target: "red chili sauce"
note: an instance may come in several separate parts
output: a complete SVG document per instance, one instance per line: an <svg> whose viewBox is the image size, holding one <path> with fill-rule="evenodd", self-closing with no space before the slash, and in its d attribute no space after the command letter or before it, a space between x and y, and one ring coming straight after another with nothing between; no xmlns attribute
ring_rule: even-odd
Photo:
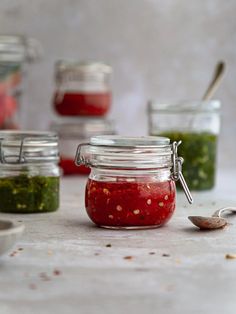
<svg viewBox="0 0 236 314"><path fill-rule="evenodd" d="M54 97L54 105L56 110L60 115L79 116L103 116L109 111L111 103L111 92L86 93L80 92L77 93L67 92L61 97L56 93Z"/></svg>
<svg viewBox="0 0 236 314"><path fill-rule="evenodd" d="M62 157L60 160L59 165L62 168L64 176L65 175L71 175L75 174L88 175L90 172L90 168L83 165L77 166L75 164L73 159L65 158Z"/></svg>
<svg viewBox="0 0 236 314"><path fill-rule="evenodd" d="M96 224L101 226L120 227L137 227L160 226L166 223L171 217L175 209L176 193L175 184L173 181L157 182L129 182L125 181L119 182L106 182L96 181L89 179L86 188L85 204L87 212L91 220Z"/></svg>

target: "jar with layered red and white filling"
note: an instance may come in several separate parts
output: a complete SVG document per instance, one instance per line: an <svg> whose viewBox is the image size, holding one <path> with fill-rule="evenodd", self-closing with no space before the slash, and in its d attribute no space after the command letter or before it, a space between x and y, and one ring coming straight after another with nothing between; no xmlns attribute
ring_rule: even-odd
<svg viewBox="0 0 236 314"><path fill-rule="evenodd" d="M112 68L106 64L98 62L82 62L61 60L56 63L55 68L55 77L56 89L53 98L53 105L56 112L63 116L103 116L107 114L110 108L112 99L110 79Z"/></svg>
<svg viewBox="0 0 236 314"><path fill-rule="evenodd" d="M181 171L181 167L183 160L177 156L177 143L170 144L170 139L162 137L143 137L97 136L91 138L90 142L78 146L76 157L76 164L79 165L83 164L89 166L91 170L86 187L85 198L85 206L89 217L97 226L114 229L137 229L154 228L159 227L167 223L172 216L176 208L176 193L175 182L181 174L181 181L184 181ZM183 186L190 202L192 202L191 195L186 185Z"/></svg>

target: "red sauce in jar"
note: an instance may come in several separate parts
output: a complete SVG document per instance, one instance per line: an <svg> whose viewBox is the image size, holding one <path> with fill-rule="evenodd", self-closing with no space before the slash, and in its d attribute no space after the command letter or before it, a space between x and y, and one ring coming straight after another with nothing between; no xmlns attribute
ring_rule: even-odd
<svg viewBox="0 0 236 314"><path fill-rule="evenodd" d="M58 93L55 94L54 99L54 105L55 109L60 115L79 116L102 116L106 114L109 110L111 105L111 92L97 92L92 93L92 92L87 93L79 92L78 93L66 92L62 97L58 97Z"/></svg>
<svg viewBox="0 0 236 314"><path fill-rule="evenodd" d="M175 184L173 181L157 182L129 182L125 181L109 182L96 181L89 179L86 188L85 204L87 212L91 220L96 224L100 226L115 227L135 227L139 228L160 226L166 223L171 217L175 209L176 193Z"/></svg>
<svg viewBox="0 0 236 314"><path fill-rule="evenodd" d="M65 158L62 157L60 160L59 165L62 168L64 176L65 175L70 175L77 174L88 175L90 172L90 168L83 165L77 166L75 164L73 159Z"/></svg>

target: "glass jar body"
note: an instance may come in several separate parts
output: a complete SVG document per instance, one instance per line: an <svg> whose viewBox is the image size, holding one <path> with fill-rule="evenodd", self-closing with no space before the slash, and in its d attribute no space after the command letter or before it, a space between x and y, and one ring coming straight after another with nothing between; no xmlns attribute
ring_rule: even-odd
<svg viewBox="0 0 236 314"><path fill-rule="evenodd" d="M56 64L56 90L53 97L53 105L57 113L63 116L103 116L108 113L111 106L112 96L110 82L110 69L106 64L95 63L60 62Z"/></svg>
<svg viewBox="0 0 236 314"><path fill-rule="evenodd" d="M39 213L56 211L59 206L59 168L56 163L49 163L21 164L0 164L0 212L17 213Z"/></svg>
<svg viewBox="0 0 236 314"><path fill-rule="evenodd" d="M97 168L91 168L91 172L86 187L85 204L88 215L95 224L102 227L114 229L143 229L160 227L170 219L175 209L176 203L176 197L175 182L170 179L170 169L142 170L101 169Z"/></svg>
<svg viewBox="0 0 236 314"><path fill-rule="evenodd" d="M29 87L26 79L25 78L27 71L27 64L35 61L41 57L42 53L42 48L39 42L33 38L26 37L23 35L4 35L0 35L0 93L4 92L5 96L4 101L0 98L0 129L19 129L23 127L26 127L27 119L28 105L27 95Z"/></svg>
<svg viewBox="0 0 236 314"><path fill-rule="evenodd" d="M217 157L217 145L220 128L220 120L219 109L220 105L218 101L211 101L207 102L198 102L169 105L163 105L155 103L149 103L149 131L150 135L159 135L168 137L172 141L183 141L179 149L179 153L184 159L184 163L183 174L190 189L195 190L205 190L213 188L215 184L216 165Z"/></svg>
<svg viewBox="0 0 236 314"><path fill-rule="evenodd" d="M20 64L9 62L10 63L4 62L4 63L0 61L0 129L18 129L20 124L19 114L20 102L20 97L22 90L22 83L21 85L22 77L22 65Z"/></svg>
<svg viewBox="0 0 236 314"><path fill-rule="evenodd" d="M62 170L64 175L71 175L75 174L88 175L90 172L90 168L84 165L76 166L74 161L75 157L75 152L77 148L78 144L81 144L85 142L89 142L90 137L97 135L111 135L116 133L114 122L109 120L96 118L81 118L70 118L68 119L64 118L59 121L55 122L51 124L51 130L56 131L59 136L59 144L60 160L59 165Z"/></svg>

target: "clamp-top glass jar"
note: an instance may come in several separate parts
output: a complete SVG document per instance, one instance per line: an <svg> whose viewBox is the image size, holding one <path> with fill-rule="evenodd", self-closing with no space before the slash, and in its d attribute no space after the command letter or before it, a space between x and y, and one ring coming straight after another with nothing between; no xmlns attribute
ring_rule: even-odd
<svg viewBox="0 0 236 314"><path fill-rule="evenodd" d="M106 64L97 62L88 62L58 61L55 66L55 72L56 90L53 101L55 110L61 115L74 116L104 116L109 111L111 104L111 98L110 75L112 71L111 67Z"/></svg>
<svg viewBox="0 0 236 314"><path fill-rule="evenodd" d="M218 137L220 129L220 102L216 100L212 100L208 101L198 101L174 103L175 104L165 103L150 102L148 107L149 121L149 135L167 136L172 141L177 141L181 140L182 142L179 152L186 162L183 171L184 176L189 187L194 190L204 190L214 188L216 170L217 148Z"/></svg>
<svg viewBox="0 0 236 314"><path fill-rule="evenodd" d="M38 213L54 211L58 209L59 205L59 168L57 164L59 159L58 150L58 139L56 134L51 132L35 132L27 131L23 132L13 131L0 131L0 211L12 213Z"/></svg>
<svg viewBox="0 0 236 314"><path fill-rule="evenodd" d="M77 167L74 162L74 155L78 144L89 141L90 137L98 135L112 135L116 133L114 125L111 121L103 119L83 118L68 118L70 119L63 118L61 121L55 122L51 125L51 130L55 131L59 136L59 140L60 162L59 164L63 171L63 175L82 174L86 174L86 175L90 173L90 168L83 165Z"/></svg>
<svg viewBox="0 0 236 314"><path fill-rule="evenodd" d="M181 172L182 158L177 156L177 151L178 143L169 144L170 139L162 137L143 137L139 138L133 137L109 136L95 136L90 139L90 143L81 144L78 147L75 161L77 165L84 164L92 168L86 187L85 204L88 215L95 224L102 227L114 229L135 229L156 228L166 223L171 217L175 209L176 203L176 196L175 181L180 179L183 184L184 190L191 204L192 198Z"/></svg>

